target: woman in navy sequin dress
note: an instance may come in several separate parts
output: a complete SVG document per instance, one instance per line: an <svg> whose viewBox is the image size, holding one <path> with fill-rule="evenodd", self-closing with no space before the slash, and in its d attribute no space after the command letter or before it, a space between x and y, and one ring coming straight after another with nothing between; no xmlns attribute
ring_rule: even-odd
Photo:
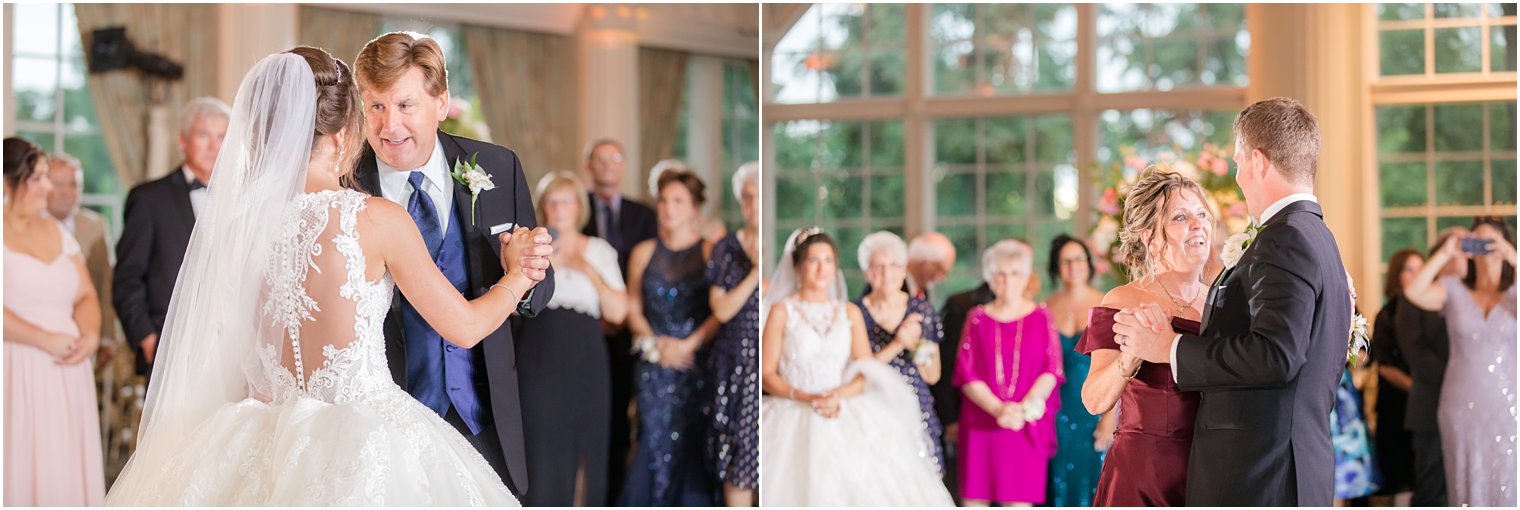
<svg viewBox="0 0 1520 510"><path fill-rule="evenodd" d="M715 343L713 369L716 390L708 454L715 472L724 485L724 499L729 506L752 507L758 482L759 380L759 272L755 261L758 257L759 233L757 220L759 184L759 164L751 163L740 167L733 177L733 187L746 223L744 228L726 236L715 245L705 275L710 285L710 302L715 317L723 323Z"/></svg>
<svg viewBox="0 0 1520 510"><path fill-rule="evenodd" d="M1091 359L1075 349L1087 326L1088 310L1101 304L1103 293L1090 286L1094 265L1090 252L1080 240L1063 234L1052 240L1048 271L1050 276L1061 285L1046 301L1061 341L1064 369L1068 379L1058 388L1063 402L1081 402L1081 390L1090 368ZM1046 503L1052 506L1092 506L1105 452L1112 442L1115 425L1114 414L1095 415L1088 413L1084 406L1064 405L1056 415L1057 453L1050 461Z"/></svg>
<svg viewBox="0 0 1520 510"><path fill-rule="evenodd" d="M709 341L718 331L718 322L711 316L705 272L711 245L702 240L697 227L704 186L689 170L665 170L658 183L659 236L636 245L629 260L630 289L629 325L635 336L635 348L641 351L636 366L636 451L620 493L618 506L713 506L721 503L714 478L704 461L712 388L708 367Z"/></svg>
<svg viewBox="0 0 1520 510"><path fill-rule="evenodd" d="M918 453L932 461L943 474L944 461L941 443L943 428L936 413L930 387L941 377L938 350L943 334L939 315L928 301L901 290L906 276L907 249L902 239L890 232L882 231L865 236L858 249L859 262L872 291L853 302L862 312L868 339L876 359L897 369L919 401L921 428L931 440L924 444L934 446L932 451L927 447Z"/></svg>

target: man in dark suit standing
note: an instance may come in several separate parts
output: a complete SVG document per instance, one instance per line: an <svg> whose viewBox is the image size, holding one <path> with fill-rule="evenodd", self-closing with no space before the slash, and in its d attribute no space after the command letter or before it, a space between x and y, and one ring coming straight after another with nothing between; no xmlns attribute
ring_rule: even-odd
<svg viewBox="0 0 1520 510"><path fill-rule="evenodd" d="M1352 309L1348 275L1313 191L1320 139L1315 116L1292 98L1274 98L1249 105L1235 121L1237 178L1250 211L1261 227L1240 253L1226 246L1225 271L1204 305L1202 335L1177 335L1156 303L1120 312L1114 330L1122 351L1153 363L1168 363L1181 390L1201 392L1187 476L1186 502L1191 506L1331 506L1334 501L1335 461L1328 420L1347 355Z"/></svg>
<svg viewBox="0 0 1520 510"><path fill-rule="evenodd" d="M620 268L626 279L630 252L636 244L657 236L658 224L654 210L646 205L623 195L621 189L626 169L620 142L610 138L601 138L588 143L584 152L585 159L584 170L593 187L589 191L591 214L582 234L603 238L616 249ZM606 504L617 501L617 493L623 480L631 442L631 428L628 408L634 385L633 376L634 357L631 353L631 336L625 326L607 334L612 375L612 419L608 459L610 488Z"/></svg>
<svg viewBox="0 0 1520 510"><path fill-rule="evenodd" d="M362 190L406 206L440 270L463 296L470 299L485 293L504 271L497 262L501 248L497 232L536 226L535 210L519 159L510 149L445 133L437 128L450 107L443 53L436 42L421 34L394 32L371 40L355 59L355 73L365 107L366 142L355 176ZM529 490L513 335L509 324L504 324L473 348L465 349L446 342L398 292L384 323L389 366L396 383L451 424L481 453L506 485L520 498ZM524 267L547 270L535 286L520 297L517 315L532 317L546 306L554 290L547 230L535 229L535 246L529 248ZM460 162L474 163L491 178L494 189L474 190L449 175Z"/></svg>
<svg viewBox="0 0 1520 510"><path fill-rule="evenodd" d="M226 104L216 98L204 97L190 101L182 110L179 141L184 157L182 165L164 177L138 185L129 192L125 204L123 233L116 247L117 265L112 280L113 291L112 300L129 344L137 358L136 369L138 373L149 376L175 284L197 216L204 205L207 194L205 187L209 181L232 113Z"/></svg>
<svg viewBox="0 0 1520 510"><path fill-rule="evenodd" d="M629 255L635 245L657 235L658 224L654 210L649 206L623 195L621 189L626 169L621 145L618 141L608 138L593 140L586 148L584 169L593 188L589 192L591 211L589 220L583 230L583 234L603 238L618 251L620 268L626 273Z"/></svg>

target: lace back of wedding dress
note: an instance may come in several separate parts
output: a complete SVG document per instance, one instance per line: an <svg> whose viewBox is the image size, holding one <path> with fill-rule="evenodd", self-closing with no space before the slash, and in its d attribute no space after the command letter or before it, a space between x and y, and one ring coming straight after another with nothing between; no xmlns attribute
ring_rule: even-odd
<svg viewBox="0 0 1520 510"><path fill-rule="evenodd" d="M264 320L258 363L259 377L249 377L254 394L275 402L300 395L328 402L339 402L354 398L365 386L366 377L386 376L380 324L389 302L388 274L372 282L367 279L367 261L358 238L357 220L366 196L350 190L320 192L301 196L282 224L282 233L267 267L262 311Z"/></svg>

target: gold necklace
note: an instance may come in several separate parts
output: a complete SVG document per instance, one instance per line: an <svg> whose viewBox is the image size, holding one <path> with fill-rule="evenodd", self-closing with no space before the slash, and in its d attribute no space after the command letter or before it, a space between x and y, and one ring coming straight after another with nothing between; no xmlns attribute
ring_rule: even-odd
<svg viewBox="0 0 1520 510"><path fill-rule="evenodd" d="M1158 275L1155 280L1167 295L1178 308L1176 313L1180 315L1183 311L1192 309L1204 292L1200 291L1195 293L1195 297L1185 303L1181 301L1174 295L1170 291Z"/></svg>
<svg viewBox="0 0 1520 510"><path fill-rule="evenodd" d="M1006 383L1003 366L1002 343L1002 325L988 314L988 318L993 321L995 333L994 346L993 346L995 362L995 380L999 387L998 389L1003 390L1002 394L998 395L1003 401L1012 401L1019 375L1020 357L1020 349L1023 329L1021 321L1014 321L1016 332L1014 343L1014 355L1012 380Z"/></svg>

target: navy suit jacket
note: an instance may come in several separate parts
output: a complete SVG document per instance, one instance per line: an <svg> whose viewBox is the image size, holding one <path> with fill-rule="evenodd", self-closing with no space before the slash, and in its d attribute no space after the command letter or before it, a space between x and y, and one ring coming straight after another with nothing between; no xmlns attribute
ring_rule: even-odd
<svg viewBox="0 0 1520 510"><path fill-rule="evenodd" d="M509 222L531 228L536 227L536 211L520 161L512 150L492 144L439 132L437 136L438 147L443 150L450 169L460 159L477 158L476 163L491 176L495 189L481 192L475 204L475 222L463 231L470 284L464 297L472 299L484 293L505 274L499 263L500 241L489 233L490 227ZM482 342L492 419L508 464L509 484L521 495L529 489L514 341L509 321L484 338ZM396 383L404 389L408 387L406 377L406 350L400 310L401 296L397 295L385 320L386 350L390 369ZM519 315L532 317L545 308L554 291L553 268L517 307ZM375 196L381 196L376 156L372 148L366 143L356 174L361 190ZM471 197L467 186L454 182L454 199L456 207L470 207Z"/></svg>

